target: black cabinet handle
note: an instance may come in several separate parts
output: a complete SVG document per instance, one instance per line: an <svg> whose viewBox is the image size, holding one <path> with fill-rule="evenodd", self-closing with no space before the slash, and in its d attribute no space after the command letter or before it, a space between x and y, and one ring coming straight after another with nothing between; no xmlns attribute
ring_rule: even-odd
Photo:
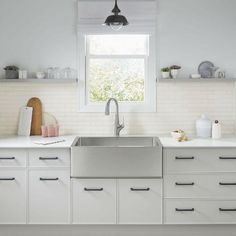
<svg viewBox="0 0 236 236"><path fill-rule="evenodd" d="M192 157L182 157L176 156L175 159L178 160L193 160L194 159L193 155Z"/></svg>
<svg viewBox="0 0 236 236"><path fill-rule="evenodd" d="M40 177L40 181L56 181L60 179L58 178L46 178Z"/></svg>
<svg viewBox="0 0 236 236"><path fill-rule="evenodd" d="M0 160L15 160L15 157L0 157Z"/></svg>
<svg viewBox="0 0 236 236"><path fill-rule="evenodd" d="M194 208L188 208L184 209L176 208L174 209L178 212L193 212L194 210Z"/></svg>
<svg viewBox="0 0 236 236"><path fill-rule="evenodd" d="M60 158L56 157L39 157L39 160L58 160Z"/></svg>
<svg viewBox="0 0 236 236"><path fill-rule="evenodd" d="M86 188L85 186L84 191L103 191L103 188Z"/></svg>
<svg viewBox="0 0 236 236"><path fill-rule="evenodd" d="M151 189L149 188L130 188L131 191L149 191Z"/></svg>
<svg viewBox="0 0 236 236"><path fill-rule="evenodd" d="M178 186L193 186L194 184L194 182L188 183L180 183L176 182L175 185Z"/></svg>
<svg viewBox="0 0 236 236"><path fill-rule="evenodd" d="M219 157L220 160L236 160L236 157Z"/></svg>
<svg viewBox="0 0 236 236"><path fill-rule="evenodd" d="M232 183L227 183L219 182L219 185L226 186L235 186L236 184L236 182Z"/></svg>
<svg viewBox="0 0 236 236"><path fill-rule="evenodd" d="M16 179L13 177L11 178L0 178L0 181L12 181Z"/></svg>
<svg viewBox="0 0 236 236"><path fill-rule="evenodd" d="M236 211L236 208L231 208L233 209L228 208L228 209L223 208L219 208L219 211L229 212L233 212Z"/></svg>

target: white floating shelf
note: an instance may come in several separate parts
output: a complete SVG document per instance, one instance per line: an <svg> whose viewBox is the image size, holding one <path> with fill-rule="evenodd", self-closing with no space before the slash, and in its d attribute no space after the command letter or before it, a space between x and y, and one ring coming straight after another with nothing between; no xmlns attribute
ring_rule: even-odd
<svg viewBox="0 0 236 236"><path fill-rule="evenodd" d="M236 82L236 79L234 78L204 78L196 79L188 78L184 78L168 79L162 79L162 78L157 81L162 82L178 82L176 83L181 82Z"/></svg>
<svg viewBox="0 0 236 236"><path fill-rule="evenodd" d="M31 78L27 79L0 79L0 83L77 83L78 80L76 79L40 79L34 78Z"/></svg>

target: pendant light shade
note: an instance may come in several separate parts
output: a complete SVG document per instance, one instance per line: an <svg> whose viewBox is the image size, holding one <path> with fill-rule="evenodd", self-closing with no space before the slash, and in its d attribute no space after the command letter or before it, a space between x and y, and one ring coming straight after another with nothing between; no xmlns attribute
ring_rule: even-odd
<svg viewBox="0 0 236 236"><path fill-rule="evenodd" d="M114 30L118 30L122 28L124 26L128 25L128 22L125 16L121 15L118 14L121 12L117 4L117 0L115 0L115 5L112 11L113 15L108 16L106 19L104 24L111 27Z"/></svg>

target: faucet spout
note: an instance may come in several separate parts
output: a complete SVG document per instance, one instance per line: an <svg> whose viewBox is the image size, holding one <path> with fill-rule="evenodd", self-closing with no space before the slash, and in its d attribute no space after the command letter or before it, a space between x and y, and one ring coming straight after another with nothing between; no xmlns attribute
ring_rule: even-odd
<svg viewBox="0 0 236 236"><path fill-rule="evenodd" d="M115 120L114 127L114 132L115 136L119 136L120 135L120 131L124 128L124 123L122 124L120 124L119 117L119 107L118 102L115 98L111 98L107 101L105 109L105 115L110 115L110 104L112 100L115 104L116 108Z"/></svg>

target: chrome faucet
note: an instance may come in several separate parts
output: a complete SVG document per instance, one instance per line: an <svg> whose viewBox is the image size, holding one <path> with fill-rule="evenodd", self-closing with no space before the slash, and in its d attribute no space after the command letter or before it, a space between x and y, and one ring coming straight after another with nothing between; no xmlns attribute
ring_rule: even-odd
<svg viewBox="0 0 236 236"><path fill-rule="evenodd" d="M120 135L120 131L124 128L124 119L122 124L120 124L119 119L119 107L118 102L115 98L111 98L107 101L105 109L105 115L110 115L110 105L111 101L115 101L114 102L116 106L115 122L114 125L114 132L115 136L119 136Z"/></svg>

